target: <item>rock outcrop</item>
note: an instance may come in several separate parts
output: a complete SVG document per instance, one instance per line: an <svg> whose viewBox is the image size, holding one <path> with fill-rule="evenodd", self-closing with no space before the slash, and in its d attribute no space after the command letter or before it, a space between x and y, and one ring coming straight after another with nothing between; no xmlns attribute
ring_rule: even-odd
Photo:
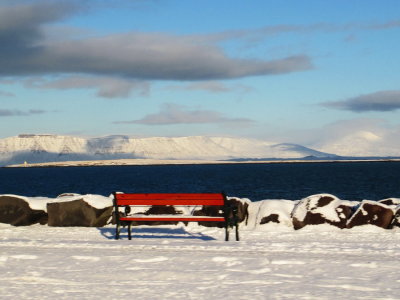
<svg viewBox="0 0 400 300"><path fill-rule="evenodd" d="M58 227L73 226L96 227L101 227L106 225L111 216L113 207L97 208L92 206L83 199L78 199L78 200L54 202L47 203L48 219L48 225Z"/></svg>
<svg viewBox="0 0 400 300"><path fill-rule="evenodd" d="M360 204L358 208L349 221L346 228L352 228L356 226L367 225L374 225L385 229L389 229L392 223L394 215L393 209L389 206L382 203L371 201L364 200Z"/></svg>
<svg viewBox="0 0 400 300"><path fill-rule="evenodd" d="M43 224L47 224L47 213L43 210L32 209L27 201L22 197L11 196L6 195L2 195L0 198L0 222L10 224L16 226L26 226L38 223Z"/></svg>
<svg viewBox="0 0 400 300"><path fill-rule="evenodd" d="M341 228L346 228L347 222L352 213L352 207L354 203L347 201L341 200L334 196L329 194L319 194L317 195L310 196L299 201L292 212L292 217L294 229L300 229L308 225L329 224Z"/></svg>
<svg viewBox="0 0 400 300"><path fill-rule="evenodd" d="M395 210L395 213L391 223L389 227L390 228L396 227L400 227L400 206L399 204Z"/></svg>
<svg viewBox="0 0 400 300"><path fill-rule="evenodd" d="M341 228L351 228L364 225L372 225L387 229L400 226L400 198L391 198L374 201L365 200L361 202L341 200L331 194L316 194L303 199L294 201L288 200L265 200L253 202L247 199L228 197L228 203L236 208L238 223L248 229L257 229L265 231L273 230L274 226L283 226L297 230L309 225L328 224ZM0 223L5 223L17 226L25 226L38 223L56 227L76 226L91 227L102 227L109 223L113 213L112 198L98 195L82 195L70 193L65 193L54 199L39 197L26 197L11 195L0 195ZM222 207L210 206L151 206L149 207L136 207L121 209L120 213L152 215L174 215L178 214L200 216L224 216ZM133 223L133 225L149 225L154 226L168 224L178 224L178 222L142 221ZM199 225L210 227L224 227L222 222L199 222Z"/></svg>
<svg viewBox="0 0 400 300"><path fill-rule="evenodd" d="M295 206L296 202L289 200L263 200L258 204L258 208L253 212L256 213L256 218L254 226L258 227L259 225L274 224L285 225L289 227L293 227L292 223L291 214Z"/></svg>

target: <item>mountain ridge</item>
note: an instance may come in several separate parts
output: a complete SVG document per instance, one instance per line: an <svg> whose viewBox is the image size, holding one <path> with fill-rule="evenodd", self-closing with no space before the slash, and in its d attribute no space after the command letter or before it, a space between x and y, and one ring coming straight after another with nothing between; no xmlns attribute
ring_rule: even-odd
<svg viewBox="0 0 400 300"><path fill-rule="evenodd" d="M127 159L135 159L206 160L223 160L249 158L254 159L298 159L306 157L327 158L333 158L337 155L319 151L296 144L286 143L273 143L261 140L244 138L222 137L193 136L183 137L157 137L135 138L124 135L113 135L102 137L87 138L71 136L44 134L21 134L17 136L0 139L0 165L21 164L25 162L32 163L38 163L64 161Z"/></svg>

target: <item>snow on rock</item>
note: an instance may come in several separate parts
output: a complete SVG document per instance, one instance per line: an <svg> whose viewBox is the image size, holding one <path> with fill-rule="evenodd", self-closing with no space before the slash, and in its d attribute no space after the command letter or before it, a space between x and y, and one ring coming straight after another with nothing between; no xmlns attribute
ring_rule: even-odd
<svg viewBox="0 0 400 300"><path fill-rule="evenodd" d="M297 202L289 200L263 200L259 201L250 203L248 210L249 212L249 221L247 227L250 229L265 230L267 231L272 229L271 227L278 228L276 227L287 228L293 228L293 225L291 217L291 212L293 211L294 207Z"/></svg>
<svg viewBox="0 0 400 300"><path fill-rule="evenodd" d="M296 202L288 200L280 200L270 201L266 200L268 201L263 201L263 205L261 207L259 217L263 217L259 221L259 225L267 224L271 222L275 223L279 223L289 227L293 227L292 221L290 215L294 208Z"/></svg>
<svg viewBox="0 0 400 300"><path fill-rule="evenodd" d="M356 226L371 224L386 229L390 228L393 220L394 214L393 209L388 205L373 201L365 200L361 202L356 211L353 215L349 220L347 226L348 228L352 228Z"/></svg>
<svg viewBox="0 0 400 300"><path fill-rule="evenodd" d="M395 227L400 227L400 205L398 205L395 210L395 213L390 227L392 228Z"/></svg>
<svg viewBox="0 0 400 300"><path fill-rule="evenodd" d="M269 199L253 202L246 198L228 197L228 201L237 207L237 214L241 230L274 231L300 229L309 225L332 225L342 229L347 228L360 227L360 225L370 225L387 229L400 226L400 199L396 198L383 199L375 202L366 200L361 202L342 200L330 194L316 194L297 201ZM69 193L63 193L56 198L36 197L27 197L15 195L0 195L0 223L6 223L18 226L31 225L36 223L47 224L52 227L67 226L102 227L110 222L113 209L112 194L108 197L88 194L84 195ZM223 213L219 208L208 206L181 206L177 207L169 206L150 206L148 207L133 207L129 213L150 215L155 214L173 214L219 216ZM198 224L209 227L217 227L222 224L200 223ZM163 225L159 222L149 222L144 225ZM119 213L127 213L123 207ZM143 225L143 223L135 223L132 225Z"/></svg>
<svg viewBox="0 0 400 300"><path fill-rule="evenodd" d="M395 206L395 207L399 205L400 205L400 198L386 198L388 199L384 199L377 201L377 202L387 205L391 206Z"/></svg>
<svg viewBox="0 0 400 300"><path fill-rule="evenodd" d="M17 226L22 226L31 225L37 223L44 224L48 223L49 226L104 226L111 215L112 209L112 198L95 195L63 194L56 198L38 197L27 197L15 195L0 195L0 222L10 224Z"/></svg>
<svg viewBox="0 0 400 300"><path fill-rule="evenodd" d="M400 198L386 198L388 199L383 199L378 201L379 203L387 205L393 210L394 216L390 225L389 224L389 228L398 227L400 227Z"/></svg>
<svg viewBox="0 0 400 300"><path fill-rule="evenodd" d="M37 204L40 202L44 202L37 199L32 200L32 203L29 202L27 197L22 197L14 195L0 195L0 222L10 224L16 226L24 226L31 225L36 223L45 224L47 223L47 214L45 210L39 205L30 205L33 204Z"/></svg>
<svg viewBox="0 0 400 300"><path fill-rule="evenodd" d="M308 225L316 225L325 223L336 226L340 228L346 228L347 221L352 213L352 207L357 203L342 200L330 194L317 194L305 198L299 201L295 207L292 213L293 224L295 229L300 229Z"/></svg>
<svg viewBox="0 0 400 300"><path fill-rule="evenodd" d="M17 195L9 194L5 194L7 195L0 195L0 197L5 196L7 196L21 199L25 201L29 206L32 210L41 210L46 212L46 204L49 202L54 200L53 198L43 197L29 197Z"/></svg>
<svg viewBox="0 0 400 300"><path fill-rule="evenodd" d="M99 195L85 194L87 195L73 194L60 194L55 201L56 202L66 202L70 201L81 200L81 199L86 202L91 206L98 209L103 209L109 207L113 205L112 194L108 197L106 197Z"/></svg>

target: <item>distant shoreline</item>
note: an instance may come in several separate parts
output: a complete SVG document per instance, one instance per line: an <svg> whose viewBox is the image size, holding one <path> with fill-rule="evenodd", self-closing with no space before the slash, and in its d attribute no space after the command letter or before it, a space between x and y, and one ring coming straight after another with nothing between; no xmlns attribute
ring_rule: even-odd
<svg viewBox="0 0 400 300"><path fill-rule="evenodd" d="M400 158L389 158L375 159L361 158L359 159L315 159L311 160L303 159L257 160L179 160L168 160L146 159L127 159L107 160L85 161L72 161L54 162L38 163L16 164L4 166L3 168L21 168L44 167L76 167L107 166L121 166L166 165L192 165L197 164L201 165L212 164L266 164L289 163L345 163L368 162L400 162Z"/></svg>

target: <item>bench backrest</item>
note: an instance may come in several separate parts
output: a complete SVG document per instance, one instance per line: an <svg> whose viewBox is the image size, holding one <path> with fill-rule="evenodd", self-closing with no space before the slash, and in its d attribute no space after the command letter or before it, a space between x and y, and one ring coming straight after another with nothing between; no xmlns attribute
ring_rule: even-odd
<svg viewBox="0 0 400 300"><path fill-rule="evenodd" d="M141 205L145 206L149 205L165 205L188 206L204 205L217 206L224 206L226 197L223 193L155 193L148 194L144 193L140 194L124 193L114 193L115 205L119 206L136 205Z"/></svg>

